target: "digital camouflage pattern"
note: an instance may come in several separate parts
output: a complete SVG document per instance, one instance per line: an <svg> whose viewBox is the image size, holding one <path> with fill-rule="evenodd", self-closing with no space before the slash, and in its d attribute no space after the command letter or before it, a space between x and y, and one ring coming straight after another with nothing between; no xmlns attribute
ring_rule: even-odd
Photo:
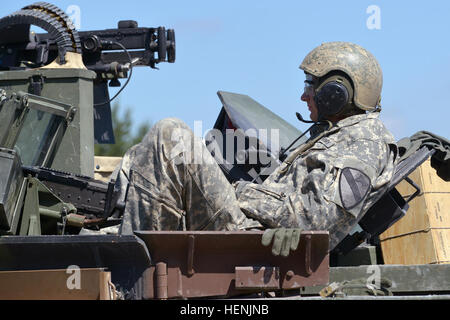
<svg viewBox="0 0 450 320"><path fill-rule="evenodd" d="M126 234L136 230L240 230L258 227L271 228L285 227L306 230L328 230L330 234L330 249L334 248L353 228L365 212L384 192L394 172L396 151L394 139L378 118L378 112L350 117L340 121L324 133L310 148L299 153L291 164L284 163L260 185L246 182L235 183L236 191L229 183L201 140L195 137L187 125L176 119L168 119L158 122L143 139L141 143L131 148L124 157L118 183L124 191L129 181L127 200L121 232ZM344 211L339 188L341 171L347 167L361 172L370 179L371 189L358 204L349 210ZM200 156L202 161L195 158Z"/></svg>
<svg viewBox="0 0 450 320"><path fill-rule="evenodd" d="M383 80L382 71L380 66L374 56L365 49L358 45L347 42L329 42L321 45L311 51L304 59L299 68L314 76L319 78L332 71L340 70L348 75L352 81L354 86L354 102L357 107L363 110L373 111L380 102Z"/></svg>
<svg viewBox="0 0 450 320"><path fill-rule="evenodd" d="M313 146L297 155L292 164L284 163L260 185L240 182L237 188L239 205L248 217L256 219L268 228L284 227L299 228L303 230L328 230L330 234L330 249L334 248L352 229L362 217L365 212L378 200L385 191L394 173L397 152L394 139L378 118L379 113L371 113L352 116L338 122L329 130L325 131ZM360 172L369 178L371 189L357 204L348 210L344 209L340 188L341 172L346 168L351 168Z"/></svg>
<svg viewBox="0 0 450 320"><path fill-rule="evenodd" d="M131 234L133 230L229 230L248 229L254 227L261 227L259 223L247 218L240 209L233 189L202 141L194 136L190 128L183 121L173 118L162 120L155 124L139 144L131 148L124 156L119 177L117 181L123 192L128 188L127 198L121 232L125 234Z"/></svg>

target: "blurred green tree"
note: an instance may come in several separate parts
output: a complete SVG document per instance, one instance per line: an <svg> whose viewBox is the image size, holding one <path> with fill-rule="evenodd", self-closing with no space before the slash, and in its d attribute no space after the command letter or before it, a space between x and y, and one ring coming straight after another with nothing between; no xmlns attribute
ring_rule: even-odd
<svg viewBox="0 0 450 320"><path fill-rule="evenodd" d="M120 103L116 101L113 105L111 110L115 141L115 144L96 144L94 149L96 157L97 156L122 157L130 147L140 142L145 134L146 134L151 127L151 122L142 122L133 135L133 130L132 111L128 106L122 113Z"/></svg>

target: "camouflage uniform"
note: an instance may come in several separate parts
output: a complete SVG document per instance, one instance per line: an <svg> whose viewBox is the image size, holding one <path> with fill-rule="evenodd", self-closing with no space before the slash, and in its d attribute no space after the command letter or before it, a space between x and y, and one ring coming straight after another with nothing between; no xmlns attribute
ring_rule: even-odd
<svg viewBox="0 0 450 320"><path fill-rule="evenodd" d="M349 117L338 122L329 130L323 133L311 147L301 152L293 152L277 170L273 173L260 185L239 182L236 190L240 207L248 217L253 217L269 228L283 227L300 228L304 230L328 230L330 234L330 249L334 248L351 230L365 213L380 197L385 191L393 175L395 169L396 147L394 139L378 118L378 113L368 113ZM347 182L342 174L345 168L350 169L356 181L365 176L368 182L367 189L360 188L361 193L350 206L346 205L356 194L345 194L341 191Z"/></svg>
<svg viewBox="0 0 450 320"><path fill-rule="evenodd" d="M378 112L349 117L340 121L313 141L308 149L293 151L285 162L260 185L244 182L235 183L235 191L200 139L195 138L187 125L176 119L162 120L150 130L141 143L131 148L124 157L118 182L123 189L128 185L127 203L121 233L130 233L134 230L234 230L263 226L267 228L286 227L296 227L305 230L328 230L330 234L330 249L334 248L351 230L369 207L383 194L394 172L396 151L394 140L378 118ZM352 168L354 179L369 182L367 192L358 193L342 194L342 173L345 168ZM345 205L351 196L358 198L351 206Z"/></svg>
<svg viewBox="0 0 450 320"><path fill-rule="evenodd" d="M117 182L124 194L128 185L127 198L123 221L120 233L129 234L134 230L235 230L261 226L258 222L248 219L239 208L234 190L201 140L193 135L189 127L180 120L172 118L163 120L155 124L139 144L129 149L123 159Z"/></svg>

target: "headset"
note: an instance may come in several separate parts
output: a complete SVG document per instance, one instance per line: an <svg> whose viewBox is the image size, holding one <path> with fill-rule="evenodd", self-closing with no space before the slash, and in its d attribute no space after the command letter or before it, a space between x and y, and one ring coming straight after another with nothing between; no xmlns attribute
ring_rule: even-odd
<svg viewBox="0 0 450 320"><path fill-rule="evenodd" d="M353 108L352 106L354 90L350 80L344 73L336 73L328 74L320 83L316 90L314 99L319 112L319 117L328 117L343 114Z"/></svg>

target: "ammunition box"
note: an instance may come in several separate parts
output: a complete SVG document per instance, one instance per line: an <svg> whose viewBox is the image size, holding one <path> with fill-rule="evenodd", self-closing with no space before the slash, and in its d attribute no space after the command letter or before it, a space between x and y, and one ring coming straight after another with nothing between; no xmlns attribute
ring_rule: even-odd
<svg viewBox="0 0 450 320"><path fill-rule="evenodd" d="M0 148L0 230L5 231L9 231L11 228L14 221L14 216L17 199L24 179L20 158L14 150Z"/></svg>
<svg viewBox="0 0 450 320"><path fill-rule="evenodd" d="M92 177L94 176L94 140L93 81L96 75L92 71L80 69L33 69L19 72L13 71L6 71L0 72L0 88L2 88L9 94L20 91L37 95L67 104L77 109L75 116L66 130L61 143L52 162L49 166L54 169Z"/></svg>
<svg viewBox="0 0 450 320"><path fill-rule="evenodd" d="M450 217L448 209L450 205L450 182L445 181L438 176L435 170L431 165L431 161L427 160L409 176L422 190L421 194L410 202L410 208L404 217L393 225L380 236L382 252L385 264L406 265L439 264L450 264ZM414 192L414 188L403 180L398 186L399 192L406 198Z"/></svg>

